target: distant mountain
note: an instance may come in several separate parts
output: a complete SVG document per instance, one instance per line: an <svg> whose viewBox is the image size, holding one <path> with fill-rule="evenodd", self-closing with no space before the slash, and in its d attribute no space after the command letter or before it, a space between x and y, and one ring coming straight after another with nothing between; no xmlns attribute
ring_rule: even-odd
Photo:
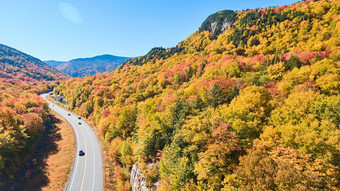
<svg viewBox="0 0 340 191"><path fill-rule="evenodd" d="M8 75L12 74L15 76L12 78L19 77L24 80L26 76L37 80L42 80L51 81L63 79L67 78L65 74L48 65L40 60L36 58L5 45L0 44L0 68L2 72L0 75L0 77L6 77L5 73L9 74Z"/></svg>
<svg viewBox="0 0 340 191"><path fill-rule="evenodd" d="M111 72L116 69L116 68L127 60L131 58L127 57L122 57L110 55L105 54L107 55L102 55L89 58L80 58L71 60L67 62L53 61L46 61L44 62L60 70L73 77L81 77L102 73L107 72Z"/></svg>
<svg viewBox="0 0 340 191"><path fill-rule="evenodd" d="M23 90L33 90L37 92L44 91L48 84L55 83L51 81L57 81L69 78L68 76L62 72L46 64L38 59L17 50L13 48L0 44L0 97L4 92L12 95L16 95Z"/></svg>
<svg viewBox="0 0 340 191"><path fill-rule="evenodd" d="M53 67L57 67L59 65L68 62L66 61L60 61L50 60L48 61L44 61L45 63Z"/></svg>

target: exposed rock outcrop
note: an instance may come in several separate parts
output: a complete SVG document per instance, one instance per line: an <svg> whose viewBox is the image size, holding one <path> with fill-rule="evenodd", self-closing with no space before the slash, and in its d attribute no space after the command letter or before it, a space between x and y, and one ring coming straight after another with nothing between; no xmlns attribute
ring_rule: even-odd
<svg viewBox="0 0 340 191"><path fill-rule="evenodd" d="M215 33L217 26L218 23L216 22L212 22L214 23L211 23L210 29L211 27L211 32Z"/></svg>
<svg viewBox="0 0 340 191"><path fill-rule="evenodd" d="M231 27L231 23L229 22L224 22L222 26L221 31L223 32L230 27Z"/></svg>
<svg viewBox="0 0 340 191"><path fill-rule="evenodd" d="M130 182L132 189L132 191L146 191L150 190L146 187L146 182L145 177L142 173L140 169L138 168L136 164L133 164L130 175Z"/></svg>
<svg viewBox="0 0 340 191"><path fill-rule="evenodd" d="M224 10L226 11L221 11L213 14L208 17L202 24L199 30L199 32L206 31L208 31L214 34L216 36L215 37L222 33L230 27L232 26L236 19L236 12L235 12L231 10Z"/></svg>

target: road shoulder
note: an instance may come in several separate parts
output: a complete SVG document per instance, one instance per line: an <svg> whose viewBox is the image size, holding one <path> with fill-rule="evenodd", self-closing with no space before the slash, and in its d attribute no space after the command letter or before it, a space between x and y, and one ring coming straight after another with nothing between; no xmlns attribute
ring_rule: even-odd
<svg viewBox="0 0 340 191"><path fill-rule="evenodd" d="M49 156L46 161L47 166L46 169L46 173L50 182L46 186L41 189L44 191L48 191L63 190L67 182L71 168L74 159L75 145L75 136L72 128L66 120L51 109L51 112L60 123L56 123L58 134L60 134L60 139L54 143L57 145L57 151Z"/></svg>

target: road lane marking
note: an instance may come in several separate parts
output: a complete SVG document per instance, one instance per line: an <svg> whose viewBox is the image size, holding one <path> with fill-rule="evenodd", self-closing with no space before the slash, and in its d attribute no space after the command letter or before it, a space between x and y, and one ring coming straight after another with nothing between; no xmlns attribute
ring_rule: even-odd
<svg viewBox="0 0 340 191"><path fill-rule="evenodd" d="M96 162L95 151L94 144L93 142L91 133L89 129L87 128L91 128L86 124L87 127L85 128L87 132L90 136L91 137L91 141L92 145L93 153L92 153L94 157L93 156L94 160L94 168L93 173L94 171L93 176L93 178L92 191L94 191L95 179L95 173L96 175L95 170L96 172L95 166Z"/></svg>
<svg viewBox="0 0 340 191"><path fill-rule="evenodd" d="M72 177L70 186L70 190L72 190L72 186L74 181L75 176L77 167L78 166L78 162L77 151L76 154L75 158L76 156L76 158L74 170L72 170L73 172L72 173ZM76 136L76 141L78 141L77 147L79 147L79 139L76 135L75 138ZM68 121L66 118L65 119ZM75 128L74 131L75 133ZM71 125L72 127L72 124Z"/></svg>
<svg viewBox="0 0 340 191"><path fill-rule="evenodd" d="M70 116L67 115L68 111L56 105L56 107L50 107L52 110L57 111L57 109L62 111L56 112L60 115L67 120L71 125L72 126L74 126L74 131L76 131L76 128L79 128L81 132L85 145L85 151L86 155L85 157L85 161L82 179L80 191L84 190L83 189L86 171L87 165L87 154L88 156L87 149L87 143L85 137L84 131L89 134L90 140L92 144L93 155L94 161L94 170L92 184L92 191L94 191L96 166L95 147L93 141L93 136L92 136L90 127L85 123L82 127L80 127L78 122L77 119L70 119ZM72 173L73 176L72 177L69 189L72 190L72 187L76 173L76 171L78 164L78 157L76 153L75 169ZM77 137L76 141L77 140L79 144L81 138L76 136ZM50 104L53 102L51 102L45 98ZM80 147L78 143L76 147ZM84 126L85 130L83 130L83 128ZM74 125L71 124L72 122ZM78 149L79 150L81 148L78 148Z"/></svg>
<svg viewBox="0 0 340 191"><path fill-rule="evenodd" d="M81 127L79 127L79 122L78 124L77 119L72 119L72 115L70 116L68 116L67 120L72 121L70 122L74 123L75 128L78 128L80 131L82 135L84 141L85 147L85 158L83 174L82 179L80 191L83 190L84 180L86 172L87 162L87 144L84 133ZM67 109L66 111L65 109L66 113L68 113ZM78 149L79 150L81 148L78 148ZM77 158L79 157L77 156L76 156ZM75 175L73 178L74 179ZM79 146L79 144L77 145ZM76 176L76 173L75 174Z"/></svg>
<svg viewBox="0 0 340 191"><path fill-rule="evenodd" d="M71 122L67 119L67 115L66 114L64 115L63 113L67 113L67 111L58 106L56 106L60 108L54 108L50 107L50 109L54 110L56 112L61 116L72 126L73 126ZM77 167L78 165L78 159L77 154L75 160L75 165L71 175L72 176L70 184L69 190L72 190L72 186L74 181L75 176ZM75 128L73 128L75 133L76 140L76 144L78 141L77 148L79 145L79 138L80 137L76 136ZM51 102L50 101L46 99L51 104L53 103ZM59 110L56 110L57 109Z"/></svg>
<svg viewBox="0 0 340 191"><path fill-rule="evenodd" d="M81 127L78 128L80 129L83 136L84 141L85 145L85 161L83 175L81 185L80 191L84 190L83 189L84 180L86 171L87 161L87 154L88 156L87 149L87 143L85 138L84 133Z"/></svg>

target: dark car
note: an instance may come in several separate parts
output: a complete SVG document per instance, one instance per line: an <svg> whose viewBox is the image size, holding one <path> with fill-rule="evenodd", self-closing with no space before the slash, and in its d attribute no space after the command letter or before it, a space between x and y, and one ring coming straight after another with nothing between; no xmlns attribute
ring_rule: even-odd
<svg viewBox="0 0 340 191"><path fill-rule="evenodd" d="M68 112L68 116L71 116L70 112L69 114Z"/></svg>
<svg viewBox="0 0 340 191"><path fill-rule="evenodd" d="M86 153L82 150L79 151L79 156L84 156L85 154Z"/></svg>
<svg viewBox="0 0 340 191"><path fill-rule="evenodd" d="M78 117L78 119L81 119L81 117Z"/></svg>
<svg viewBox="0 0 340 191"><path fill-rule="evenodd" d="M77 123L80 125L81 125L81 122Z"/></svg>

